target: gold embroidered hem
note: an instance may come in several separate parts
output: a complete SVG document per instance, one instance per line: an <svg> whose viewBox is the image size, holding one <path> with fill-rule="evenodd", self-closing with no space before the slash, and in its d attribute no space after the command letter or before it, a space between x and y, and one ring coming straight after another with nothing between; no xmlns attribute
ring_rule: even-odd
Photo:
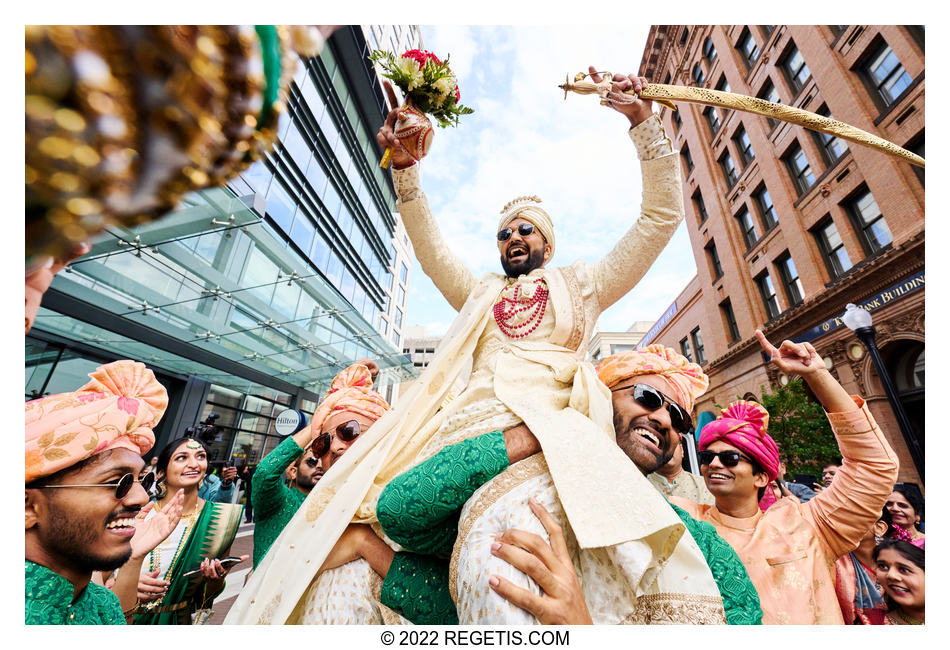
<svg viewBox="0 0 950 650"><path fill-rule="evenodd" d="M649 594L638 598L636 611L621 623L628 625L686 624L691 625L727 625L721 597L690 594Z"/></svg>

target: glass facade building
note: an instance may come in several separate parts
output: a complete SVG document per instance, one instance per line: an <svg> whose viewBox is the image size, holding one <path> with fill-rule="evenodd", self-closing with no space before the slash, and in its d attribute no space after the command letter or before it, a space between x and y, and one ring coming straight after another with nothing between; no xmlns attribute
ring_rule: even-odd
<svg viewBox="0 0 950 650"><path fill-rule="evenodd" d="M381 391L418 374L393 341L382 315L390 310L390 293L400 274L393 239L396 231L395 198L389 173L379 167L381 153L374 136L388 111L380 81L366 55L378 46L366 36L397 29L351 26L336 31L319 57L299 62L278 127L278 142L270 153L224 187L193 193L164 218L133 230L114 226L92 241L92 251L55 278L26 342L26 399L80 387L98 364L127 357L147 363L170 392L170 406L157 433L156 452L168 440L215 412L217 432L211 440L212 460L255 463L279 442L272 425L278 411L291 407L312 413L335 374L361 356L374 359L382 368L377 383ZM400 38L412 47L422 46L418 27L398 27Z"/></svg>

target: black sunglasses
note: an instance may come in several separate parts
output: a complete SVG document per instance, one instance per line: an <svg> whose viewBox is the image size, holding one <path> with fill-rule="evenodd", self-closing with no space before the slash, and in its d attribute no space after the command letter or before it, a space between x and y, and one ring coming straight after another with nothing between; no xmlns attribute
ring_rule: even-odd
<svg viewBox="0 0 950 650"><path fill-rule="evenodd" d="M304 462L311 468L316 468L320 462L318 458L315 458L311 456L307 458Z"/></svg>
<svg viewBox="0 0 950 650"><path fill-rule="evenodd" d="M134 474L128 473L122 476L117 483L113 483L62 485L54 485L44 486L44 488L68 488L91 487L110 487L115 488L115 499L120 500L127 496L133 486L136 482L140 483L143 489L148 492L155 482L155 473L149 472L139 481Z"/></svg>
<svg viewBox="0 0 950 650"><path fill-rule="evenodd" d="M344 442L353 442L361 433L361 425L355 420L350 420L337 426L335 430L336 435ZM311 449L313 456L318 458L323 456L329 451L332 438L331 433L322 433L311 443Z"/></svg>
<svg viewBox="0 0 950 650"><path fill-rule="evenodd" d="M530 223L521 223L517 229L519 233L522 237L526 237L534 232L535 226ZM513 229L509 227L500 230L497 234L497 239L501 242L507 241L513 233Z"/></svg>
<svg viewBox="0 0 950 650"><path fill-rule="evenodd" d="M714 458L718 457L723 466L731 468L734 467L743 459L753 465L753 460L738 451L732 450L728 450L717 452L713 452L708 450L704 450L697 453L699 465L709 465Z"/></svg>
<svg viewBox="0 0 950 650"><path fill-rule="evenodd" d="M647 384L635 384L631 386L620 387L610 390L613 392L633 388L633 397L638 404L651 411L658 410L665 402L670 415L670 422L673 429L682 434L689 433L692 429L692 422L688 412L675 402L671 400L657 389Z"/></svg>

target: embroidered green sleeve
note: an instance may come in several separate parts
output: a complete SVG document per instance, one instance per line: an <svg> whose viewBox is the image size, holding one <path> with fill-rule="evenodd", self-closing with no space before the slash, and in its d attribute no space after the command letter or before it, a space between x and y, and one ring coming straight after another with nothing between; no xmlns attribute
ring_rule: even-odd
<svg viewBox="0 0 950 650"><path fill-rule="evenodd" d="M448 560L411 553L401 552L395 555L381 589L380 602L388 607L401 612L403 616L415 624L425 624L458 625L458 618L455 606L449 591Z"/></svg>
<svg viewBox="0 0 950 650"><path fill-rule="evenodd" d="M758 594L743 564L734 550L716 531L712 524L694 519L685 511L675 505L671 505L693 537L703 554L720 591L728 624L733 625L760 625L762 621L762 612Z"/></svg>
<svg viewBox="0 0 950 650"><path fill-rule="evenodd" d="M386 535L408 550L427 555L449 555L456 538L459 510L475 490L508 467L509 463L502 432L495 431L446 447L427 460L389 482L380 495L377 506L377 518Z"/></svg>

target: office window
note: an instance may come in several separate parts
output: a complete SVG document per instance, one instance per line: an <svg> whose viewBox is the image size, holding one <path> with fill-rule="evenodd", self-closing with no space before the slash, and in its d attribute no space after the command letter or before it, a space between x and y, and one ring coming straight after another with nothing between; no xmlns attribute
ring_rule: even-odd
<svg viewBox="0 0 950 650"><path fill-rule="evenodd" d="M758 94L757 97L764 100L774 103L782 103L779 95L774 85L771 80L767 80ZM774 129L778 122L778 120L771 118L767 118L771 128Z"/></svg>
<svg viewBox="0 0 950 650"><path fill-rule="evenodd" d="M408 268L406 264L402 261L400 272L400 280L403 284L406 282L408 273Z"/></svg>
<svg viewBox="0 0 950 650"><path fill-rule="evenodd" d="M760 25L759 27L761 28L766 36L766 40L770 37L775 28L775 25Z"/></svg>
<svg viewBox="0 0 950 650"><path fill-rule="evenodd" d="M816 131L812 131L816 140L821 146L824 155L828 163L832 164L838 161L848 149L846 142L840 138L824 133ZM833 119L827 106L823 104L816 112L819 115Z"/></svg>
<svg viewBox="0 0 950 650"><path fill-rule="evenodd" d="M694 167L694 163L691 156L688 146L684 146L681 151L681 155L686 164L687 170L687 175L693 171Z"/></svg>
<svg viewBox="0 0 950 650"><path fill-rule="evenodd" d="M709 106L703 110L703 114L707 122L712 136L716 135L721 125L721 120L717 107Z"/></svg>
<svg viewBox="0 0 950 650"><path fill-rule="evenodd" d="M758 207L761 218L766 231L777 225L778 219L771 197L764 183L754 192L753 197Z"/></svg>
<svg viewBox="0 0 950 650"><path fill-rule="evenodd" d="M869 254L875 253L892 242L892 235L876 201L871 193L865 188L856 195L847 201L846 206L854 219L862 238L865 248Z"/></svg>
<svg viewBox="0 0 950 650"><path fill-rule="evenodd" d="M692 77L695 83L695 85L700 86L704 83L705 79L705 75L703 71L702 66L697 62L692 69Z"/></svg>
<svg viewBox="0 0 950 650"><path fill-rule="evenodd" d="M687 40L688 40L689 32L688 28L684 27L680 36L680 39L679 43L681 46L686 44Z"/></svg>
<svg viewBox="0 0 950 650"><path fill-rule="evenodd" d="M748 68L752 67L758 59L759 55L758 47L747 27L743 31L737 46Z"/></svg>
<svg viewBox="0 0 950 650"><path fill-rule="evenodd" d="M731 92L731 88L724 73L720 78L720 79L715 88L715 90L726 92Z"/></svg>
<svg viewBox="0 0 950 650"><path fill-rule="evenodd" d="M803 194L815 184L815 177L811 170L810 165L800 145L796 142L789 150L784 159L792 179L796 186L800 195Z"/></svg>
<svg viewBox="0 0 950 650"><path fill-rule="evenodd" d="M861 67L862 71L876 91L885 106L890 106L912 82L911 78L886 42L880 41L879 45L865 60Z"/></svg>
<svg viewBox="0 0 950 650"><path fill-rule="evenodd" d="M795 265L788 252L776 259L776 265L789 302L793 306L800 304L804 298L804 291Z"/></svg>
<svg viewBox="0 0 950 650"><path fill-rule="evenodd" d="M796 46L793 43L781 62L781 66L796 96L804 86L811 74L801 54Z"/></svg>
<svg viewBox="0 0 950 650"><path fill-rule="evenodd" d="M813 232L823 256L827 268L832 279L839 277L851 268L852 264L836 226L830 218L818 226Z"/></svg>
<svg viewBox="0 0 950 650"><path fill-rule="evenodd" d="M704 42L703 49L703 56L709 64L711 66L716 58L717 54L716 50L711 38L707 37Z"/></svg>
<svg viewBox="0 0 950 650"><path fill-rule="evenodd" d="M732 188L735 184L737 180L737 172L731 156L727 150L723 152L722 156L719 158L719 162L728 186Z"/></svg>
<svg viewBox="0 0 950 650"><path fill-rule="evenodd" d="M702 365L707 361L704 354L704 347L701 333L699 327L698 327L691 331L690 337L691 337L695 354L695 362Z"/></svg>
<svg viewBox="0 0 950 650"><path fill-rule="evenodd" d="M693 361L690 345L688 338L683 338L680 342L681 353L685 357L691 362Z"/></svg>
<svg viewBox="0 0 950 650"><path fill-rule="evenodd" d="M714 282L723 276L723 272L717 250L714 242L712 240L705 248L710 265Z"/></svg>
<svg viewBox="0 0 950 650"><path fill-rule="evenodd" d="M744 127L740 125L734 134L732 138L744 166L748 165L754 160L755 156L749 137Z"/></svg>
<svg viewBox="0 0 950 650"><path fill-rule="evenodd" d="M734 343L740 341L740 334L731 303L730 299L727 299L720 304L720 309L724 325L729 343Z"/></svg>
<svg viewBox="0 0 950 650"><path fill-rule="evenodd" d="M674 124L677 131L682 128L682 122L679 109L672 111L672 119Z"/></svg>
<svg viewBox="0 0 950 650"><path fill-rule="evenodd" d="M780 310L775 292L774 287L768 272L762 272L756 279L769 321L779 316Z"/></svg>
<svg viewBox="0 0 950 650"><path fill-rule="evenodd" d="M697 190L692 197L695 205L697 214L699 217L699 223L700 225L708 219L708 214L700 190Z"/></svg>
<svg viewBox="0 0 950 650"><path fill-rule="evenodd" d="M736 218L746 244L747 248L751 248L755 245L759 238L755 228L755 224L747 208L743 207L741 211L736 216Z"/></svg>

